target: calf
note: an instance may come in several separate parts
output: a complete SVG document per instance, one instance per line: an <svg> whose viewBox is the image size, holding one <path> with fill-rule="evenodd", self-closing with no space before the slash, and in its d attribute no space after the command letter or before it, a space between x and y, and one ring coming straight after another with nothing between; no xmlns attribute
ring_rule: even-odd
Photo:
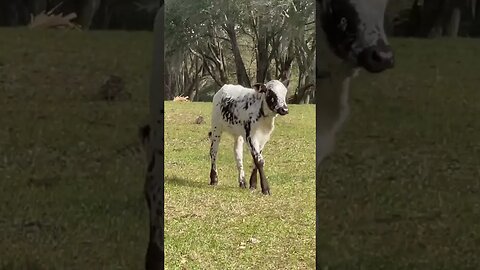
<svg viewBox="0 0 480 270"><path fill-rule="evenodd" d="M319 0L316 7L317 37L316 66L317 72L316 89L316 115L317 145L316 149L317 169L324 158L330 154L334 148L336 134L345 121L349 113L348 97L351 79L355 77L361 68L371 73L379 73L394 67L394 55L386 37L383 25L387 0Z"/></svg>
<svg viewBox="0 0 480 270"><path fill-rule="evenodd" d="M286 102L287 89L281 81L273 80L265 84L255 84L254 89L244 87L237 85L226 84L213 96L212 125L209 135L211 141L210 154L211 160L210 185L218 185L218 177L216 165L218 148L223 131L226 131L235 137L234 150L238 174L239 187L246 188L245 175L243 168L243 143L246 141L255 165L252 171L250 179L250 190L256 189L257 181L257 170L260 176L260 181L263 194L268 195L270 194L269 186L266 179L263 168L265 163L262 153L263 148L270 138L274 128L274 119L278 114L283 115L288 114L288 108Z"/></svg>

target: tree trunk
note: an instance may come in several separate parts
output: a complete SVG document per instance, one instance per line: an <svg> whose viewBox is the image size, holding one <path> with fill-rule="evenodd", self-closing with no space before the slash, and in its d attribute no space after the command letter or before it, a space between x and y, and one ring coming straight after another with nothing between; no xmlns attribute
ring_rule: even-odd
<svg viewBox="0 0 480 270"><path fill-rule="evenodd" d="M259 31L258 40L257 39L256 61L257 66L256 73L256 82L259 83L264 83L266 78L266 74L269 66L269 57L268 50L267 33L267 29L266 29L262 27Z"/></svg>
<svg viewBox="0 0 480 270"><path fill-rule="evenodd" d="M458 6L456 6L453 10L451 16L449 24L447 30L447 35L450 37L458 37L459 30L461 19L461 8Z"/></svg>
<svg viewBox="0 0 480 270"><path fill-rule="evenodd" d="M102 28L105 29L109 29L112 16L112 11L111 7L107 2L104 7L103 13Z"/></svg>
<svg viewBox="0 0 480 270"><path fill-rule="evenodd" d="M225 29L229 37L232 48L232 52L233 52L236 69L237 79L239 84L245 87L251 87L250 80L247 74L246 70L240 51L234 27L234 24L230 22L227 22L224 29Z"/></svg>
<svg viewBox="0 0 480 270"><path fill-rule="evenodd" d="M11 4L8 6L7 13L9 16L7 16L7 26L17 26L19 23L19 13L17 7L13 4Z"/></svg>
<svg viewBox="0 0 480 270"><path fill-rule="evenodd" d="M29 20L28 8L24 4L22 1L10 0L0 6L0 7L4 10L0 11L0 16L4 16L3 23L7 26L17 26L26 24Z"/></svg>
<svg viewBox="0 0 480 270"><path fill-rule="evenodd" d="M31 12L34 16L42 12L43 11L47 11L47 0L30 0L28 7L29 5L30 14Z"/></svg>
<svg viewBox="0 0 480 270"><path fill-rule="evenodd" d="M173 97L173 92L175 87L174 83L175 83L173 79L172 81L172 76L171 76L169 67L167 65L167 67L165 70L165 87L164 100L171 100Z"/></svg>
<svg viewBox="0 0 480 270"><path fill-rule="evenodd" d="M443 11L446 4L446 0L424 0L424 2L421 14L421 21L419 29L419 36L426 37L435 37L441 35L443 32Z"/></svg>
<svg viewBox="0 0 480 270"><path fill-rule="evenodd" d="M440 17L438 17L435 23L430 30L427 36L427 37L431 38L435 38L443 36L443 27L442 18Z"/></svg>
<svg viewBox="0 0 480 270"><path fill-rule="evenodd" d="M422 12L421 7L419 4L419 0L415 0L412 5L409 16L408 21L408 26L404 35L408 37L413 36L415 36L417 31L421 23L421 16Z"/></svg>
<svg viewBox="0 0 480 270"><path fill-rule="evenodd" d="M474 18L472 23L471 24L470 30L469 32L470 36L475 37L476 37L480 36L480 3L478 3L475 5L474 14Z"/></svg>
<svg viewBox="0 0 480 270"><path fill-rule="evenodd" d="M93 19L99 8L100 4L100 0L89 0L84 2L84 4L79 13L79 17L78 21L80 25L81 25L83 29L88 29L91 27Z"/></svg>
<svg viewBox="0 0 480 270"><path fill-rule="evenodd" d="M184 77L185 75L185 82L184 87L185 91L184 92L184 96L188 96L190 101L194 101L196 95L198 90L199 82L201 78L200 76L203 69L202 63L200 63L200 60L202 60L195 55L194 54L193 59L189 59L194 62L193 63L191 69L186 71Z"/></svg>
<svg viewBox="0 0 480 270"><path fill-rule="evenodd" d="M303 79L303 84L299 85L298 92L297 90L298 96L298 104L309 104L312 93L311 88L315 85L311 83L306 83L304 82L308 80L307 79Z"/></svg>
<svg viewBox="0 0 480 270"><path fill-rule="evenodd" d="M203 67L214 80L218 86L222 86L228 82L227 72L222 44L216 37L217 35L217 29L215 27L208 29L212 32L213 39L207 43L207 48L202 50L200 53L203 58Z"/></svg>
<svg viewBox="0 0 480 270"><path fill-rule="evenodd" d="M287 52L287 54L284 58L277 54L275 57L275 61L277 66L277 72L279 73L278 78L286 87L288 87L290 82L291 75L291 71L292 63L295 57L294 50L294 43L291 41L288 45Z"/></svg>

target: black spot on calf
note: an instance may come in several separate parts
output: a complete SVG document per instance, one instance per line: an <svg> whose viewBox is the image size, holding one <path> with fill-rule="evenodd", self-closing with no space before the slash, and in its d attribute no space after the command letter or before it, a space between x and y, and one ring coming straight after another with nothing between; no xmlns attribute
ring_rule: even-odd
<svg viewBox="0 0 480 270"><path fill-rule="evenodd" d="M220 105L223 119L228 122L228 123L233 124L238 120L238 116L235 114L236 102L235 100L227 97L226 97L221 100L221 101Z"/></svg>

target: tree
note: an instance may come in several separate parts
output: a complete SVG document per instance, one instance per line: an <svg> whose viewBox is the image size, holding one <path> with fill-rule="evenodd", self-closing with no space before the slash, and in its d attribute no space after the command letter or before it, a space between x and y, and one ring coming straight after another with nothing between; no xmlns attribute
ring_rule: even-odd
<svg viewBox="0 0 480 270"><path fill-rule="evenodd" d="M93 19L100 6L100 4L101 0L86 0L88 1L83 1L83 6L79 9L79 13L78 22L84 29L88 29L92 26Z"/></svg>
<svg viewBox="0 0 480 270"><path fill-rule="evenodd" d="M194 89L202 86L206 89L211 89L213 84L219 87L226 83L236 83L249 87L253 81L258 82L264 82L273 78L282 80L288 85L293 65L302 64L301 68L295 66L300 72L301 79L296 92L300 89L304 92L313 85L313 77L305 74L309 72L313 74L314 39L313 14L314 1L284 0L247 0L239 1L225 0L219 1L209 0L191 1L175 2L167 2L166 39L166 59L168 72L167 89L172 92L169 96L188 93L195 96L200 89ZM201 60L203 64L202 69L198 64ZM249 67L255 63L254 71ZM197 65L194 70L191 65ZM248 61L251 65L247 68Z"/></svg>
<svg viewBox="0 0 480 270"><path fill-rule="evenodd" d="M446 35L451 37L455 37L459 35L462 18L465 10L470 10L474 18L477 8L477 0L424 0L422 5L420 29L419 35L427 37L436 37Z"/></svg>

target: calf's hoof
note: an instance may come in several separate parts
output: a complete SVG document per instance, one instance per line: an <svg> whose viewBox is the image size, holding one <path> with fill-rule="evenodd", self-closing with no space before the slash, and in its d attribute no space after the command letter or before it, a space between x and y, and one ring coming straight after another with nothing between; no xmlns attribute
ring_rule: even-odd
<svg viewBox="0 0 480 270"><path fill-rule="evenodd" d="M271 195L270 190L262 190L262 194L265 195Z"/></svg>
<svg viewBox="0 0 480 270"><path fill-rule="evenodd" d="M210 185L217 185L218 183L218 177L216 171L212 169L210 173Z"/></svg>
<svg viewBox="0 0 480 270"><path fill-rule="evenodd" d="M242 188L246 188L246 183L244 178L240 178L240 176L238 181L239 183L239 187Z"/></svg>

